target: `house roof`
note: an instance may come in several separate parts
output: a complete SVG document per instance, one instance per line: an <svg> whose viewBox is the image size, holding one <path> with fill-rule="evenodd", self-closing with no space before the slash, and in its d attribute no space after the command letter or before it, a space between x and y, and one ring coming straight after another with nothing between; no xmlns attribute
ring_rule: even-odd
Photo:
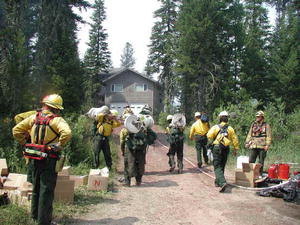
<svg viewBox="0 0 300 225"><path fill-rule="evenodd" d="M155 84L159 84L158 81L156 81L132 69L126 68L116 68L112 70L109 73L105 74L100 74L104 77L103 78L102 82L104 83L125 72L126 71L130 71L146 79L155 83Z"/></svg>

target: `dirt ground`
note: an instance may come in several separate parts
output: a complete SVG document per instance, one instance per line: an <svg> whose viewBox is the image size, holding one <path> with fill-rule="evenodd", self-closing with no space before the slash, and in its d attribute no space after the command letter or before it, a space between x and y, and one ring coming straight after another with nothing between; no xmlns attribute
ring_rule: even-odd
<svg viewBox="0 0 300 225"><path fill-rule="evenodd" d="M165 134L158 133L159 139L154 146L150 147L147 154L146 172L141 187L135 186L134 179L132 187L125 187L118 183L117 191L110 200L100 204L92 206L92 210L87 214L79 218L74 219L70 224L87 225L98 224L121 225L136 225L140 224L149 225L200 225L204 224L209 225L219 224L224 225L232 225L236 224L241 225L262 225L300 225L300 206L292 203L287 203L280 199L256 196L254 191L248 191L236 188L228 188L225 193L218 193L219 189L214 187L213 179L200 171L194 167L196 159L195 151L192 147L184 146L184 174L170 173L169 171ZM228 181L232 183L233 171L227 171L225 176L229 177ZM213 168L210 166L204 170L210 174ZM119 168L121 177L122 171L122 166Z"/></svg>

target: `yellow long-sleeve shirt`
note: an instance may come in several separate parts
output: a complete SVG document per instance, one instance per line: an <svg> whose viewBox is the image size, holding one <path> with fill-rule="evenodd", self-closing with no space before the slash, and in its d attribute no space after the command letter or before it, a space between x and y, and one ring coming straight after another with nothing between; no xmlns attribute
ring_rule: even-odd
<svg viewBox="0 0 300 225"><path fill-rule="evenodd" d="M108 115L101 113L99 114L98 115L98 123L97 128L99 133L104 136L106 137L111 135L113 131L113 127L114 128L121 126L121 123L117 120L113 119L113 120L108 117Z"/></svg>
<svg viewBox="0 0 300 225"><path fill-rule="evenodd" d="M225 143L222 142L222 135L219 131L220 129L219 125L215 125L208 131L207 135L208 139L213 140L214 140L213 144L217 145L218 144L221 142L223 145L228 146L232 143L234 147L235 150L238 150L239 148L238 138L234 130L231 126L228 126L227 131L228 134L227 139L228 141ZM228 123L222 122L220 123L221 127L222 127Z"/></svg>
<svg viewBox="0 0 300 225"><path fill-rule="evenodd" d="M199 118L196 122L194 122L192 126L190 131L189 138L192 139L194 135L199 135L203 136L206 135L210 128L210 126L208 122L205 123L200 120Z"/></svg>
<svg viewBox="0 0 300 225"><path fill-rule="evenodd" d="M33 115L37 114L37 111L35 110L31 111L29 111L18 114L14 117L15 123L17 124L19 123L30 116Z"/></svg>
<svg viewBox="0 0 300 225"><path fill-rule="evenodd" d="M69 126L65 120L61 117L56 117L51 120L49 124L54 131L58 134L58 138L57 135L47 126L46 128L44 142L46 143L52 140L54 140L50 143L57 143L62 146L66 144L70 139L72 135L71 134L71 130ZM31 142L32 143L39 144L43 144L41 143L36 143L35 133L35 129L36 125L34 123L36 116L37 115L33 115L18 123L13 129L13 135L16 140L22 145L26 144L26 140L25 133L30 130ZM51 112L47 110L43 110L42 113L45 114L52 114Z"/></svg>

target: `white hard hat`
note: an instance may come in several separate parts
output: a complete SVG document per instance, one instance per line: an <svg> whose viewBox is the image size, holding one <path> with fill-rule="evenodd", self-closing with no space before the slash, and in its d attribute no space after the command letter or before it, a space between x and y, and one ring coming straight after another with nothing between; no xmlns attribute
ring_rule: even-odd
<svg viewBox="0 0 300 225"><path fill-rule="evenodd" d="M222 111L221 113L220 111L219 117L225 116L228 117L229 115L227 111Z"/></svg>
<svg viewBox="0 0 300 225"><path fill-rule="evenodd" d="M200 112L196 112L195 115L195 117L197 117L201 116L201 113Z"/></svg>
<svg viewBox="0 0 300 225"><path fill-rule="evenodd" d="M174 115L168 115L167 118L167 120L172 120L173 116Z"/></svg>

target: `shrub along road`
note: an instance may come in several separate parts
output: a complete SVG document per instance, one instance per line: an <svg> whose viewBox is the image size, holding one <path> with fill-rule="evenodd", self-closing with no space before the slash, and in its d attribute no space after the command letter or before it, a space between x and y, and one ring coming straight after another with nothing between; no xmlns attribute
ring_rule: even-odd
<svg viewBox="0 0 300 225"><path fill-rule="evenodd" d="M300 206L290 203L286 203L281 199L260 197L255 195L253 191L247 191L235 188L229 189L224 193L219 193L217 188L214 187L213 179L200 172L185 160L183 174L172 173L168 172L168 158L166 155L167 149L162 144L167 144L164 134L158 133L159 140L155 145L150 147L147 154L146 174L143 178L142 186L136 187L133 179L133 186L129 188L119 184L112 200L107 202L92 206L92 210L87 214L71 221L69 224L79 224L83 225L94 224L127 225L136 224L157 225L161 224L180 225L205 224L230 224L247 225L253 224L276 225L285 224L293 225L300 224ZM196 158L194 149L186 145L184 151L184 156L194 163ZM233 172L229 171L226 175L233 178ZM209 166L208 170L213 169Z"/></svg>

